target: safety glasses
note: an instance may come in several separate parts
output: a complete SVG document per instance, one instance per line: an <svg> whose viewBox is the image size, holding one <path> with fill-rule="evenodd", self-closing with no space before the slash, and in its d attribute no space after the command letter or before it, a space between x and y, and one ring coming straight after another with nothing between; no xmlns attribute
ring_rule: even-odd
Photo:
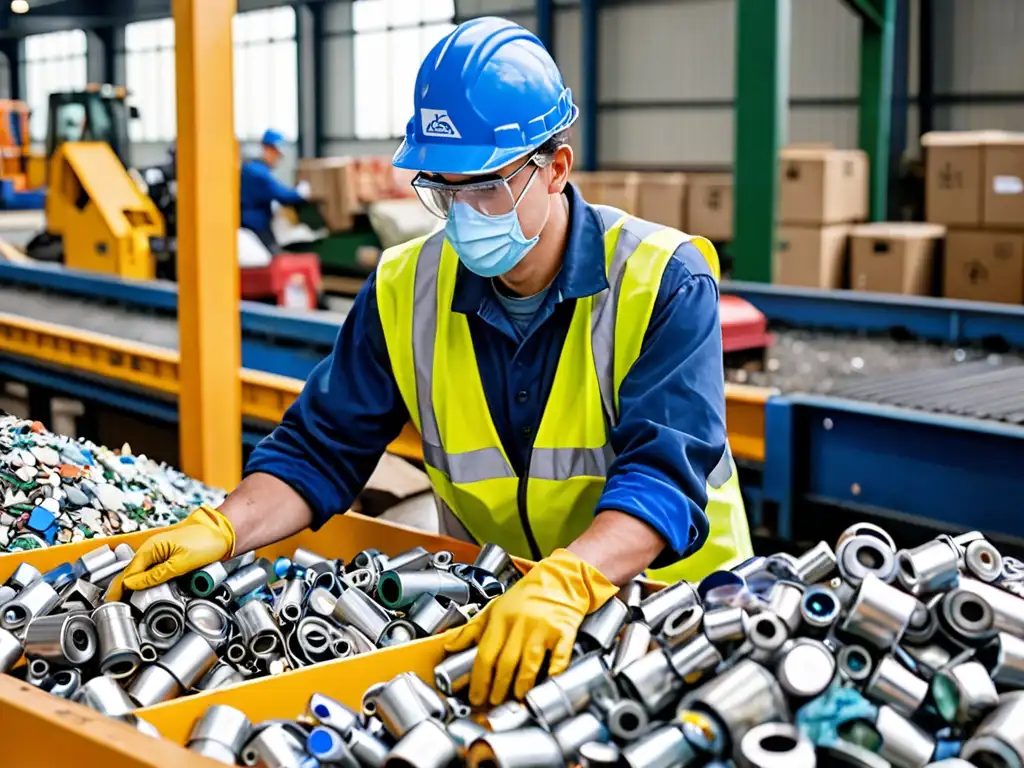
<svg viewBox="0 0 1024 768"><path fill-rule="evenodd" d="M506 177L496 174L472 178L462 182L448 182L437 176L420 173L414 178L412 184L420 200L429 212L441 219L447 219L454 202L466 203L484 215L496 217L506 215L515 210L520 201L534 181L537 169L545 167L551 160L545 155L533 155ZM531 165L530 177L518 195L514 195L510 182Z"/></svg>

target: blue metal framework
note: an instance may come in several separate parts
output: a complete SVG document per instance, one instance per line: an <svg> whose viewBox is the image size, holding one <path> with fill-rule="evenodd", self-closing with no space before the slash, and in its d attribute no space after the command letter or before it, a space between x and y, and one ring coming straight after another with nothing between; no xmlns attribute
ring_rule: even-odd
<svg viewBox="0 0 1024 768"><path fill-rule="evenodd" d="M743 467L744 492L753 523L773 527L784 541L800 537L801 514L811 506L824 504L950 528L977 528L1024 540L1024 523L1006 501L1024 497L1024 429L1010 425L820 396L792 395L769 398L765 413L766 460L762 467ZM846 331L890 332L899 328L922 338L952 343L981 342L999 338L1011 346L1024 348L1024 307L849 292L834 292L735 282L722 284L724 292L748 299L773 322ZM337 324L243 301L243 363L246 367L305 380L315 363L330 350L337 332ZM0 283L19 284L143 309L172 318L176 310L176 292L172 286L127 282L48 267L27 267L0 263ZM171 423L177 420L177 403L109 381L55 369L20 359L0 358L0 376ZM245 444L252 447L270 426L248 424L244 434Z"/></svg>
<svg viewBox="0 0 1024 768"><path fill-rule="evenodd" d="M1011 348L1024 348L1024 306L1003 305L989 303L847 291L833 291L732 281L722 283L722 293L740 297L750 302L762 312L770 322L805 328L816 328L851 332L884 333L904 331L915 337L952 344L989 343L1000 340Z"/></svg>
<svg viewBox="0 0 1024 768"><path fill-rule="evenodd" d="M766 459L764 469L763 503L776 507L778 536L788 541L799 535L801 509L808 503L847 507L944 529L977 529L1024 541L1024 525L1016 501L1024 496L1024 429L999 423L959 418L827 397L795 395L770 399L766 407Z"/></svg>

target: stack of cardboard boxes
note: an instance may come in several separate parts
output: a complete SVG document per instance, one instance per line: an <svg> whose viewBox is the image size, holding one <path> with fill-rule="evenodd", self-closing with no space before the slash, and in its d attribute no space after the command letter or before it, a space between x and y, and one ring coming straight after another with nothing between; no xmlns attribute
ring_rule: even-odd
<svg viewBox="0 0 1024 768"><path fill-rule="evenodd" d="M367 204L381 200L416 196L409 184L411 177L393 168L390 156L367 156L363 157L337 157L300 159L296 175L297 182L306 181L310 184L310 200L317 203L328 229L337 232L347 231L353 228L356 215L364 212Z"/></svg>
<svg viewBox="0 0 1024 768"><path fill-rule="evenodd" d="M868 168L866 154L859 150L841 150L826 146L794 147L785 148L780 154L779 217L773 272L775 283L820 288L841 288L845 284L847 243L852 224L866 220L868 207Z"/></svg>
<svg viewBox="0 0 1024 768"><path fill-rule="evenodd" d="M612 206L644 219L708 238L715 243L732 241L733 185L731 174L702 173L698 174L606 171L600 172L583 172L573 171L570 179L589 203Z"/></svg>
<svg viewBox="0 0 1024 768"><path fill-rule="evenodd" d="M926 220L947 227L942 295L952 298L1020 304L1024 301L1024 135L993 131L933 132L921 137L926 156Z"/></svg>

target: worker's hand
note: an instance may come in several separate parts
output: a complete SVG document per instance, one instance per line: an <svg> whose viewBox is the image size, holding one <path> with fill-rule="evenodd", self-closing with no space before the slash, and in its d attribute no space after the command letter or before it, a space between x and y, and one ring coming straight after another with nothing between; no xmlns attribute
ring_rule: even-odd
<svg viewBox="0 0 1024 768"><path fill-rule="evenodd" d="M104 599L112 602L121 599L123 589L138 591L153 587L233 555L235 540L234 529L226 517L211 507L202 505L180 523L152 536L141 545L129 565L111 584Z"/></svg>
<svg viewBox="0 0 1024 768"><path fill-rule="evenodd" d="M295 189L298 194L304 198L308 200L311 193L311 186L309 182L305 180L301 180L296 186Z"/></svg>
<svg viewBox="0 0 1024 768"><path fill-rule="evenodd" d="M522 579L461 630L444 648L452 653L478 644L478 650L471 677L470 700L474 706L481 706L488 698L493 706L505 701L515 677L514 695L519 700L533 687L547 652L552 652L547 673L554 675L561 673L569 664L577 631L586 615L596 610L617 593L618 589L597 570L567 550L559 549L540 562Z"/></svg>

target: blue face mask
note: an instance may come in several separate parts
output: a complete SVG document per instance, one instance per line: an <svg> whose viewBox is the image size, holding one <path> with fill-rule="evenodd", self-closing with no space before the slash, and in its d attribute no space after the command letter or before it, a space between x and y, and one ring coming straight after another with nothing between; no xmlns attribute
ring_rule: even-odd
<svg viewBox="0 0 1024 768"><path fill-rule="evenodd" d="M497 277L513 269L539 240L539 235L529 239L524 237L516 210L497 216L489 216L481 213L467 203L455 202L450 209L445 228L445 236L467 269L482 277L489 278Z"/></svg>

